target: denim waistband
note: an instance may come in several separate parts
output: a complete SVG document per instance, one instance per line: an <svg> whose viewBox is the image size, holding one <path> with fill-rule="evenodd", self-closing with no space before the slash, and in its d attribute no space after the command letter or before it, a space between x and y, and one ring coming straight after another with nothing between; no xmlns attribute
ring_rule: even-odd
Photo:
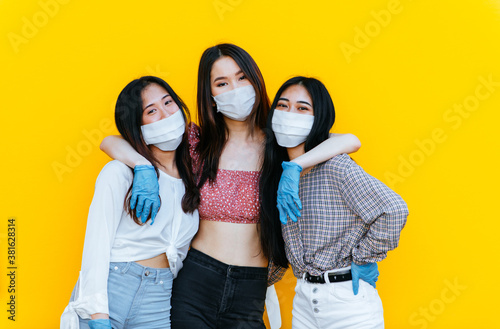
<svg viewBox="0 0 500 329"><path fill-rule="evenodd" d="M268 272L267 267L255 267L243 266L229 265L222 262L198 250L191 248L188 252L186 260L193 261L220 274L232 277L238 279L254 279L267 280Z"/></svg>
<svg viewBox="0 0 500 329"><path fill-rule="evenodd" d="M139 264L135 262L110 262L110 271L117 271L121 273L125 273L140 277L144 280L151 280L157 283L161 280L165 280L173 277L172 273L170 268L156 268L146 267Z"/></svg>

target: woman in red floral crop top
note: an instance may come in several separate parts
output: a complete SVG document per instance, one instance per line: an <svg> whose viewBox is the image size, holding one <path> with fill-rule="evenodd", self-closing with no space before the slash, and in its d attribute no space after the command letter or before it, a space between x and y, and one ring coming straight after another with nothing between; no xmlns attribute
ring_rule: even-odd
<svg viewBox="0 0 500 329"><path fill-rule="evenodd" d="M193 162L193 170L200 189L200 203L199 207L200 223L198 232L193 241L183 266L173 285L171 319L173 328L240 328L243 322L253 328L265 328L262 318L267 287L280 279L288 265L279 221L273 222L260 221L259 182L265 143L265 127L270 105L262 75L256 63L246 51L232 44L219 44L206 50L201 57L198 74L197 100L199 127L193 123L189 131L190 151ZM347 134L334 136L294 161L304 168L323 162L338 154L354 152L359 148L359 141L355 136ZM101 149L113 158L118 159L132 167L149 163L129 147L127 143L114 136L108 136L101 145ZM149 197L156 193L146 192L137 190L146 205Z"/></svg>

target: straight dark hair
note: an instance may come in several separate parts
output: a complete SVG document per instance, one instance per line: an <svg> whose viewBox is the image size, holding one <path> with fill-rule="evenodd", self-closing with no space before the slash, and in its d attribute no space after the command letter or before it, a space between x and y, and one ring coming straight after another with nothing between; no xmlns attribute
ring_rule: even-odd
<svg viewBox="0 0 500 329"><path fill-rule="evenodd" d="M228 134L228 129L224 120L222 113L218 112L214 104L211 91L211 71L214 63L222 57L226 56L230 57L235 61L251 84L254 88L256 94L254 106L248 118L251 131L252 134L257 127L261 129L265 128L267 116L269 111L269 102L263 77L257 65L251 56L243 49L235 45L225 43L206 49L200 60L198 73L197 96L198 118L200 126L200 141L197 149L203 166L198 186L201 187L207 180L211 183L216 179L217 171L221 154L227 140Z"/></svg>
<svg viewBox="0 0 500 329"><path fill-rule="evenodd" d="M287 148L279 146L272 129L272 118L280 97L285 90L294 85L299 85L304 87L308 92L311 97L313 103L314 117L314 122L311 131L306 140L305 147L306 152L317 146L329 137L329 132L335 121L335 111L333 103L329 93L325 86L317 79L298 76L286 81L277 92L271 107L271 110L267 120L267 126L265 130L266 136L266 143L260 183L261 215L261 226L260 235L264 250L275 263L281 266L286 267L282 264L287 264L283 237L281 231L281 225L279 219L279 213L277 207L277 191L282 172L281 162L290 160L287 152Z"/></svg>
<svg viewBox="0 0 500 329"><path fill-rule="evenodd" d="M177 169L185 187L185 193L182 199L182 208L184 212L191 213L197 209L200 200L199 191L196 185L191 169L191 159L188 149L188 135L187 131L190 123L190 118L188 110L185 104L182 100L166 82L160 78L152 76L144 76L131 82L121 91L118 97L115 109L115 121L117 128L121 135L135 150L149 161L155 168L158 178L159 174L158 168L159 162L143 139L141 127L142 123L143 109L142 93L145 88L152 84L156 84L164 88L178 106L183 116L186 123L186 128L181 142L175 151L175 160ZM142 225L141 221L137 218L135 210L130 208L131 186L124 201L124 208L137 224Z"/></svg>

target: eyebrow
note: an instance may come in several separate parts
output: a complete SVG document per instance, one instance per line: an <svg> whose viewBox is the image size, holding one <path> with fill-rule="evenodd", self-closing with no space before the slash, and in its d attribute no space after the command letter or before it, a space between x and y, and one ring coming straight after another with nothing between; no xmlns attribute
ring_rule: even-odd
<svg viewBox="0 0 500 329"><path fill-rule="evenodd" d="M218 77L214 79L213 83L217 82L218 80L222 80L228 78L224 76L220 76L222 77ZM240 74L244 72L241 70L239 70L236 74L235 72L235 76Z"/></svg>
<svg viewBox="0 0 500 329"><path fill-rule="evenodd" d="M308 105L312 107L312 105L305 101L297 101L297 103L307 104ZM280 100L289 101L287 98L281 97L277 100Z"/></svg>
<svg viewBox="0 0 500 329"><path fill-rule="evenodd" d="M153 103L152 103L148 105L143 109L143 111L147 109L149 107L153 105ZM170 96L171 95L167 94L161 98L161 100L165 99L165 98Z"/></svg>

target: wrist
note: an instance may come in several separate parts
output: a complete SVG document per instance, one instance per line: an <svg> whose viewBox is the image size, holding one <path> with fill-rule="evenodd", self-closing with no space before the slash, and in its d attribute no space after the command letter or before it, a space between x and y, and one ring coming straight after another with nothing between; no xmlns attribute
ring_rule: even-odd
<svg viewBox="0 0 500 329"><path fill-rule="evenodd" d="M103 313L94 313L96 314L92 314L91 317L92 320L101 319L109 319L109 314Z"/></svg>
<svg viewBox="0 0 500 329"><path fill-rule="evenodd" d="M152 163L147 160L143 158L141 159L140 159L134 162L135 167L136 166L141 165L150 165L151 167Z"/></svg>
<svg viewBox="0 0 500 329"><path fill-rule="evenodd" d="M139 164L133 167L134 171L135 172L154 169L154 168L155 167L150 164Z"/></svg>
<svg viewBox="0 0 500 329"><path fill-rule="evenodd" d="M282 166L283 170L292 169L297 171L300 173L302 170L303 169L301 165L295 162L291 161L284 161L283 163L282 161Z"/></svg>
<svg viewBox="0 0 500 329"><path fill-rule="evenodd" d="M294 159L289 162L297 165L302 169L304 168L304 164L302 162L304 161L300 161L301 157L298 157Z"/></svg>

